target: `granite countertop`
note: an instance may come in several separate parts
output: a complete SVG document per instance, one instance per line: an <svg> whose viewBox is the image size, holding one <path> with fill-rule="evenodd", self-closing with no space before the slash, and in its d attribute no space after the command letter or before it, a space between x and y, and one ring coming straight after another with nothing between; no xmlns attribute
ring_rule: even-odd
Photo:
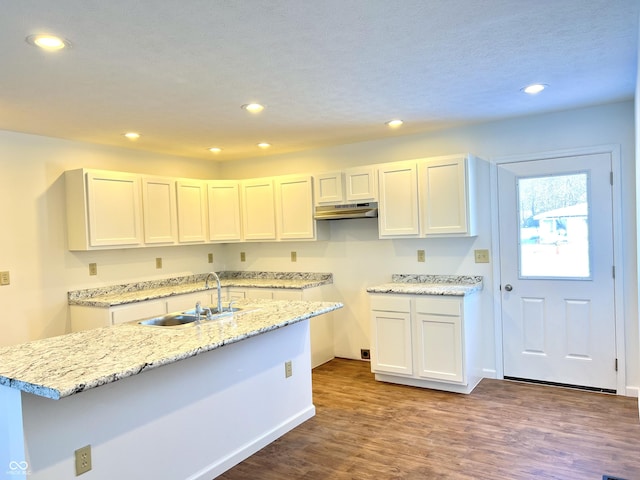
<svg viewBox="0 0 640 480"><path fill-rule="evenodd" d="M26 392L53 399L58 399L144 372L157 367L168 364L341 308L341 303L326 302L280 301L251 299L238 301L236 305L245 309L246 313L236 313L230 317L177 327L159 327L143 326L131 323L89 330L48 338L14 346L0 348L0 384Z"/></svg>
<svg viewBox="0 0 640 480"><path fill-rule="evenodd" d="M206 290L204 286L207 273L164 279L73 291L68 292L68 304L96 307L108 307L167 297L174 295L193 293ZM279 272L248 272L227 271L219 273L222 287L301 289L312 288L333 283L332 273ZM215 290L215 280L210 282L210 290Z"/></svg>
<svg viewBox="0 0 640 480"><path fill-rule="evenodd" d="M483 282L482 276L463 276L441 275L399 274L394 274L392 277L392 282L366 288L368 293L412 294L419 295L437 295L460 296L468 295L478 291L482 290Z"/></svg>

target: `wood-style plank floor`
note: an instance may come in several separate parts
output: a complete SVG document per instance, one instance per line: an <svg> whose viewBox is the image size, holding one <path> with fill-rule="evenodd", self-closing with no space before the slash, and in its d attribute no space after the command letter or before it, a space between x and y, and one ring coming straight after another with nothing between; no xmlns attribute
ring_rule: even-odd
<svg viewBox="0 0 640 480"><path fill-rule="evenodd" d="M631 480L640 480L640 423L638 417L637 399L617 396L505 381L484 379L469 396L388 384L375 381L366 362L337 359L313 370L313 390L316 416L219 477L224 480L399 479L553 479L572 480L600 479L606 474Z"/></svg>

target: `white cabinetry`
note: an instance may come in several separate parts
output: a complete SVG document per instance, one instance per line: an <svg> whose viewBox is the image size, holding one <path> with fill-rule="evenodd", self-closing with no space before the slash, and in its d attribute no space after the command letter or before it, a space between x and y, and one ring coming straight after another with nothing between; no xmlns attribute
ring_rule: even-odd
<svg viewBox="0 0 640 480"><path fill-rule="evenodd" d="M421 234L425 236L438 235L449 235L472 236L476 235L475 167L476 159L469 155L450 156L426 159L418 161L421 220Z"/></svg>
<svg viewBox="0 0 640 480"><path fill-rule="evenodd" d="M312 178L308 176L287 176L285 177L276 177L276 199L275 203L276 211L277 239L283 240L315 239L315 224L313 208L313 199Z"/></svg>
<svg viewBox="0 0 640 480"><path fill-rule="evenodd" d="M372 331L371 364L372 371L409 375L413 374L413 356L411 326L411 303L409 298L400 297L396 298L379 297L371 297L371 327Z"/></svg>
<svg viewBox="0 0 640 480"><path fill-rule="evenodd" d="M450 236L476 236L475 157L466 154L422 159L385 164L379 167L379 238L404 238Z"/></svg>
<svg viewBox="0 0 640 480"><path fill-rule="evenodd" d="M146 176L142 176L143 219L144 223L144 240L145 244L175 244L178 240L176 194L176 179Z"/></svg>
<svg viewBox="0 0 640 480"><path fill-rule="evenodd" d="M164 314L168 312L165 299L158 299L110 307L94 307L74 305L70 305L69 310L70 310L71 330L73 332L109 326Z"/></svg>
<svg viewBox="0 0 640 480"><path fill-rule="evenodd" d="M326 290L324 286L314 288L300 289L266 288L253 288L228 287L227 296L228 301L254 298L264 299L300 301L321 301L326 298ZM311 363L313 368L329 361L335 357L334 342L334 316L331 312L310 319Z"/></svg>
<svg viewBox="0 0 640 480"><path fill-rule="evenodd" d="M214 242L236 242L242 240L240 206L240 193L238 181L212 181L208 183L208 204L209 226L209 239Z"/></svg>
<svg viewBox="0 0 640 480"><path fill-rule="evenodd" d="M415 161L396 162L380 166L378 171L379 175L379 214L378 221L380 238L407 237L417 237L419 233L418 188L417 179L417 166Z"/></svg>
<svg viewBox="0 0 640 480"><path fill-rule="evenodd" d="M87 250L105 248L132 247L141 246L143 241L142 213L140 179L137 175L124 173L79 169L65 172L68 244L69 250Z"/></svg>
<svg viewBox="0 0 640 480"><path fill-rule="evenodd" d="M320 174L314 176L315 193L315 205L329 205L343 203L376 201L378 197L377 192L377 179L375 166L366 166L364 167L358 167L338 172L332 172Z"/></svg>
<svg viewBox="0 0 640 480"><path fill-rule="evenodd" d="M205 182L195 180L181 179L176 182L177 192L178 226L179 243L194 243L205 242L207 239L207 201L206 199L207 191Z"/></svg>
<svg viewBox="0 0 640 480"><path fill-rule="evenodd" d="M477 294L462 297L371 294L371 334L372 338L371 359L371 368L377 380L462 393L470 393L482 377L480 368Z"/></svg>
<svg viewBox="0 0 640 480"><path fill-rule="evenodd" d="M241 185L242 189L242 219L244 238L246 240L276 240L276 234L274 198L274 190L273 181L270 177L261 179L244 180Z"/></svg>

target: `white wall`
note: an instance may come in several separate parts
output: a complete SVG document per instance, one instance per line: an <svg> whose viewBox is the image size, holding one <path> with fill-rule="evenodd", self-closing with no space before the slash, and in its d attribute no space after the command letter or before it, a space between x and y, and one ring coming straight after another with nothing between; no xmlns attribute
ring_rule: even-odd
<svg viewBox="0 0 640 480"><path fill-rule="evenodd" d="M334 272L334 299L347 303L337 316L337 355L359 359L360 348L369 348L369 334L366 286L389 280L392 273L475 274L486 277L482 314L485 371L495 370L491 265L475 264L471 256L474 248L492 248L488 165L483 164L479 174L481 218L481 233L474 239L378 240L375 220L367 219L328 222L330 241L212 245L75 253L65 251L64 187L60 175L66 169L86 167L200 178L245 178L292 173L315 173L353 166L464 152L471 152L487 160L497 157L608 144L621 144L623 179L623 252L626 264L624 286L627 351L627 385L640 386L636 251L634 104L629 102L481 124L417 135L391 137L379 140L291 154L218 164L6 132L0 132L0 225L5 234L0 236L0 270L11 270L12 285L0 288L0 345L8 345L66 332L67 324L66 294L67 290L223 269ZM98 262L98 277L88 277L89 262ZM416 249L426 249L427 263L416 262ZM213 251L217 261L212 266L206 263L206 254ZM164 268L156 271L154 258L163 256ZM292 249L299 253L296 264L289 260ZM239 262L239 251L247 252L247 262Z"/></svg>
<svg viewBox="0 0 640 480"><path fill-rule="evenodd" d="M210 162L146 153L128 149L108 147L37 136L0 131L0 257L0 271L10 271L11 285L0 287L0 347L68 332L67 291L145 279L160 278L178 274L200 273L208 270L207 252L215 252L214 246L153 248L142 250L122 250L91 252L67 252L66 247L65 192L62 174L65 170L83 167L198 178L210 178L216 175L217 166ZM98 275L89 277L88 264L92 262L98 263ZM163 257L163 270L155 270L155 260L157 256Z"/></svg>
<svg viewBox="0 0 640 480"><path fill-rule="evenodd" d="M638 363L638 322L636 260L634 153L634 116L633 101L475 125L424 134L391 138L274 157L221 164L221 174L226 178L241 178L293 173L328 171L352 166L466 152L471 152L487 160L503 156L543 152L609 144L621 144L623 184L622 239L625 262L624 281L624 310L627 344L627 385L632 387L640 385L640 369ZM224 247L225 268L252 270L306 270L334 272L335 299L346 303L346 307L336 314L336 355L359 359L360 349L369 347L369 334L366 286L388 281L393 273L465 274L485 276L485 288L482 294L483 348L485 373L490 374L496 369L495 352L491 265L474 264L472 256L474 248L491 248L490 185L487 164L482 164L479 172L480 232L475 239L378 240L376 221L367 219L330 222L331 234L329 242L252 244L228 245ZM416 249L426 249L427 263L417 263ZM298 261L292 264L289 259L291 250L297 250ZM247 252L247 263L239 262L239 251Z"/></svg>

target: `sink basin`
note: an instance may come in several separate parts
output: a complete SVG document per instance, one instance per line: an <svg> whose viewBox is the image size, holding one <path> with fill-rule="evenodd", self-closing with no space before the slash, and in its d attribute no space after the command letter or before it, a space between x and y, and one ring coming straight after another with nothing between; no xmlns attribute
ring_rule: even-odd
<svg viewBox="0 0 640 480"><path fill-rule="evenodd" d="M206 307L204 308L209 308L214 318L220 316L243 310L241 307L233 307L230 309L223 307L222 312L218 312L217 307L213 306ZM191 309L182 313L185 315L196 315L195 309ZM202 318L206 318L206 314L202 314Z"/></svg>
<svg viewBox="0 0 640 480"><path fill-rule="evenodd" d="M141 325L156 326L164 326L168 327L177 326L188 325L194 322L199 318L195 315L181 314L169 314L163 316L150 318L148 319L138 321L137 323Z"/></svg>
<svg viewBox="0 0 640 480"><path fill-rule="evenodd" d="M243 310L242 308L237 307L217 313L217 309L214 307L210 307L213 314L208 319L206 314L201 314L199 318L194 309L179 313L172 313L156 317L135 321L138 325L165 327L172 327L187 326L194 323L200 318L201 323L202 322L219 319L230 316L235 312Z"/></svg>

